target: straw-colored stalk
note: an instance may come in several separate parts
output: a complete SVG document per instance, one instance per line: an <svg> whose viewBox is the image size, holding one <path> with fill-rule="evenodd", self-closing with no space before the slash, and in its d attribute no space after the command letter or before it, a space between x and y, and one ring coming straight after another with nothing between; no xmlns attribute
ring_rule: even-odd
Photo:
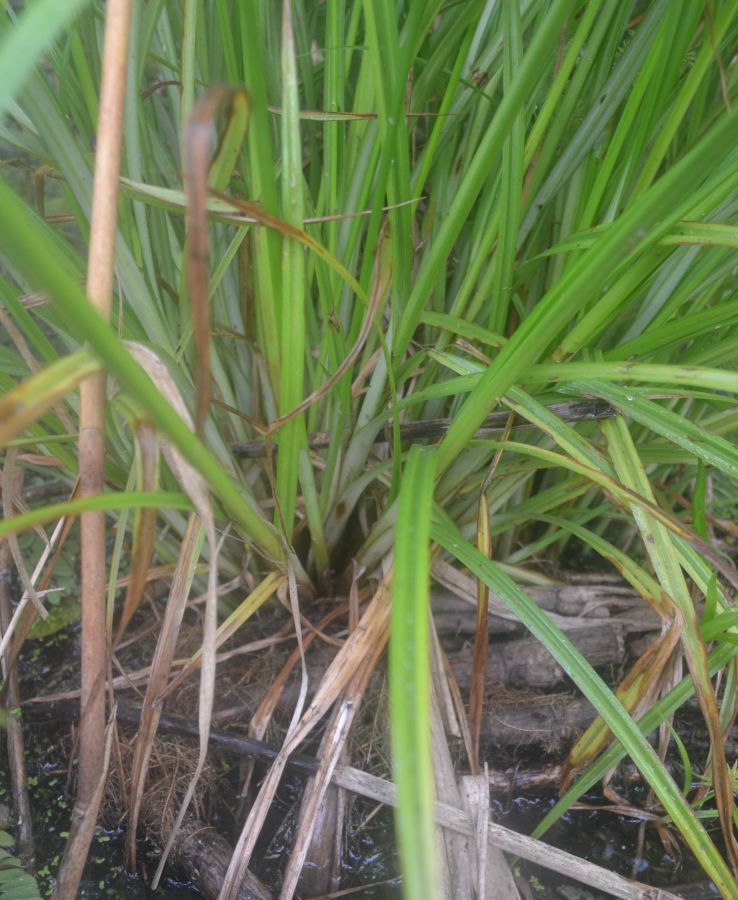
<svg viewBox="0 0 738 900"><path fill-rule="evenodd" d="M106 765L105 712L104 689L107 651L106 604L105 515L101 512L86 512L81 515L81 607L82 629L80 753L75 825L82 819L81 827L73 828L57 884L56 897L75 897L94 829L89 826L97 817ZM109 0L107 5L88 263L87 292L92 304L105 319L110 317L117 225L117 206L131 4L130 0ZM104 436L105 408L105 373L90 375L81 385L79 447L80 496L103 494L105 457Z"/></svg>

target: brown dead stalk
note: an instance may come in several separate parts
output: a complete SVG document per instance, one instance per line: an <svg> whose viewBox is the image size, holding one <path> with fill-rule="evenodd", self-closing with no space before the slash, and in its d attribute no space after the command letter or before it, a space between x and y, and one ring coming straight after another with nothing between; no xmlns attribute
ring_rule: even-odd
<svg viewBox="0 0 738 900"><path fill-rule="evenodd" d="M109 318L112 298L123 116L131 10L131 0L108 0L106 18L88 262L87 292L92 304L103 317ZM102 793L99 789L105 766L105 699L102 687L105 681L107 650L105 603L107 580L105 553L105 517L103 512L87 512L81 516L81 552L82 558L81 603L82 626L80 760L76 810L82 810L89 819L96 820ZM105 373L91 375L81 386L79 443L78 450L81 497L103 494L104 472ZM76 895L82 868L63 864L56 892L57 897L64 898ZM79 830L81 842L74 855L86 856L94 828ZM73 855L69 842L65 857Z"/></svg>

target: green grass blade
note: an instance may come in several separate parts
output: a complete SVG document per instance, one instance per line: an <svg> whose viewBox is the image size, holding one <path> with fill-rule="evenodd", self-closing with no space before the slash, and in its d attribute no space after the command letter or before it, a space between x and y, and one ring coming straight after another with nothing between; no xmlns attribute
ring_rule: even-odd
<svg viewBox="0 0 738 900"><path fill-rule="evenodd" d="M411 451L403 474L398 504L392 596L391 635L389 653L390 716L394 778L397 786L398 802L396 821L405 899L410 900L429 900L440 897L434 826L433 806L435 797L431 753L429 639L430 528L435 471L435 454L415 446Z"/></svg>
<svg viewBox="0 0 738 900"><path fill-rule="evenodd" d="M49 295L74 325L75 331L88 341L107 368L136 399L187 460L201 473L228 513L261 550L276 561L284 560L284 552L280 542L253 502L237 487L218 461L195 436L154 385L149 377L133 359L112 330L90 305L81 288L69 276L57 257L43 243L43 232L22 202L0 178L0 248L13 259L17 269Z"/></svg>
<svg viewBox="0 0 738 900"><path fill-rule="evenodd" d="M500 201L505 211L499 230L497 251L494 263L494 275L489 323L490 330L505 333L512 296L515 259L517 251L521 212L524 169L524 110L521 106L512 122L509 135L504 144L502 152L501 193ZM514 82L523 56L520 8L518 3L505 3L502 7L504 60L503 69L504 92L508 92Z"/></svg>
<svg viewBox="0 0 738 900"><path fill-rule="evenodd" d="M553 334L557 333L578 309L600 289L631 247L646 247L655 242L679 216L681 209L674 210L674 194L701 181L706 169L724 157L728 150L730 137L738 123L738 109L722 119L705 138L609 229L606 235L569 269L523 322L483 375L479 384L466 401L453 423L439 449L439 467L442 471L450 465L509 386L519 380L549 345Z"/></svg>
<svg viewBox="0 0 738 900"><path fill-rule="evenodd" d="M688 74L666 120L660 127L648 157L643 166L633 190L634 196L639 196L652 182L680 125L689 114L696 93L702 81L715 65L715 52L728 27L738 12L738 1L731 0L721 5L708 28L703 31L702 45L696 58L689 67Z"/></svg>
<svg viewBox="0 0 738 900"><path fill-rule="evenodd" d="M627 755L626 749L620 743L616 743L607 750L580 776L572 787L561 797L533 831L533 836L541 837L585 793L599 781ZM636 724L643 735L649 735L671 716L693 696L694 686L691 677L687 676L663 698L654 704ZM721 645L711 652L708 658L711 673L715 674L733 659L738 653L738 646L725 643Z"/></svg>
<svg viewBox="0 0 738 900"><path fill-rule="evenodd" d="M733 443L719 436L711 434L703 426L659 405L636 392L629 393L616 385L593 381L580 383L575 382L573 386L585 396L597 396L608 401L624 414L691 453L704 462L721 470L734 479L738 480L738 451Z"/></svg>
<svg viewBox="0 0 738 900"><path fill-rule="evenodd" d="M106 494L62 502L33 509L0 522L0 538L25 531L35 526L58 520L64 516L74 516L92 510L107 512L134 509L177 509L185 511L193 511L192 502L183 494L172 492L112 492Z"/></svg>
<svg viewBox="0 0 738 900"><path fill-rule="evenodd" d="M463 538L448 520L433 522L431 537L486 584L520 619L538 640L543 644L596 708L645 777L710 877L725 897L738 898L738 888L724 860L635 722L630 717L617 699L567 637L554 626L545 614L493 561L486 558L471 544Z"/></svg>
<svg viewBox="0 0 738 900"><path fill-rule="evenodd" d="M11 26L6 21L2 28L3 36L0 42L0 118L6 113L10 102L16 95L26 79L37 66L39 58L55 39L72 21L91 0L66 0L61 4L56 0L37 0L25 7L16 24Z"/></svg>
<svg viewBox="0 0 738 900"><path fill-rule="evenodd" d="M283 297L281 312L281 360L279 411L284 415L296 407L304 398L304 367L307 315L304 251L301 245L291 240L283 239L282 257ZM302 230L304 215L302 149L300 136L299 99L291 3L286 0L283 4L282 43L282 148L283 152L282 199L284 214L290 225ZM282 427L282 447L277 462L277 490L279 501L278 518L288 540L292 536L297 498L300 453L306 449L306 429L303 415L299 415Z"/></svg>
<svg viewBox="0 0 738 900"><path fill-rule="evenodd" d="M263 16L256 11L257 4L249 1L237 5L240 29L240 42L245 85L252 99L251 120L243 166L251 193L249 199L260 201L267 212L275 215L279 213L278 192L274 169L275 154L272 140L268 106L271 101L276 101L276 96L268 97L268 80L264 76L270 64L265 57L267 38ZM255 253L256 311L256 331L260 348L266 359L274 393L279 395L280 373L280 355L279 318L282 300L281 267L281 242L279 236L266 229L258 229L254 236Z"/></svg>
<svg viewBox="0 0 738 900"><path fill-rule="evenodd" d="M573 0L555 0L545 19L537 29L518 70L517 77L504 97L486 134L467 170L441 228L422 264L394 340L394 352L402 355L409 344L429 296L443 277L442 273L455 242L479 193L498 157L511 126L522 105L549 62L558 42L561 26L577 5Z"/></svg>
<svg viewBox="0 0 738 900"><path fill-rule="evenodd" d="M662 587L679 611L680 637L686 660L695 685L695 690L710 738L713 756L712 774L724 837L728 845L728 855L735 866L738 856L738 847L733 836L732 816L734 807L733 794L727 766L717 705L708 667L706 650L700 634L696 609L683 573L672 535L645 510L633 506L632 514L641 534L646 551ZM651 487L632 438L621 416L603 423L602 427L614 466L623 484L653 502Z"/></svg>

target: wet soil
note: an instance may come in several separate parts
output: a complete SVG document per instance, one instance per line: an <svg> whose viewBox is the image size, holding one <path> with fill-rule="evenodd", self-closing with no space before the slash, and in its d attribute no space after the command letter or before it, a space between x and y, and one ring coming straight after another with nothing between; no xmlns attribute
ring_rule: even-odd
<svg viewBox="0 0 738 900"><path fill-rule="evenodd" d="M647 829L642 852L638 848L640 823L632 818L594 810L574 810L546 835L545 840L570 852L642 882L670 888L679 883L679 896L707 898L717 895L707 887L700 893L688 886L704 880L699 867L684 847L682 856L673 848L665 849L655 829ZM74 792L67 777L71 727L69 722L26 728L27 756L41 892L47 895L65 843ZM401 893L391 811L361 798L353 798L342 866L342 890L352 889L351 897L400 899ZM165 900L193 900L201 895L191 886L171 877L152 895L145 873L153 873L156 859L147 860L147 846L141 845L144 876L130 876L124 866L124 834L114 814L106 820L108 828L98 828L82 890L82 897L161 898ZM281 871L291 846L302 781L291 775L282 785L269 823L253 857L253 870L272 890L278 889ZM79 653L73 627L50 642L29 645L23 664L24 695L45 694L64 686L57 682L60 667L68 669ZM513 864L524 898L590 900L606 895L530 865ZM555 793L538 791L535 796L523 794L495 799L493 813L498 822L523 833L530 833L555 802ZM494 766L538 764L552 754L530 748L501 761L493 750ZM235 760L219 753L216 764L226 773L224 783L237 791L238 769ZM208 821L230 838L233 825L232 813L215 810ZM645 800L645 789L637 784L621 787L636 806ZM0 804L9 804L7 769L0 776ZM595 792L586 799L595 806L603 801ZM356 758L353 763L367 769L367 760ZM695 759L704 757L704 749L696 750ZM148 650L142 654L142 663L150 657ZM7 765L2 751L0 765ZM241 662L240 677L245 678Z"/></svg>
<svg viewBox="0 0 738 900"><path fill-rule="evenodd" d="M699 898L718 897L708 886L696 887L705 881L699 867L684 847L683 855L665 849L655 829L648 827L639 857L639 822L633 818L592 809L576 809L567 814L546 836L546 841L623 875L646 883L673 888L678 883L680 896ZM67 762L59 751L67 745L65 735L37 727L26 729L30 785L41 895L48 895L63 850L73 798L67 780ZM391 811L362 798L353 799L342 871L342 890L352 889L350 896L370 900L400 900L401 895ZM129 875L124 866L124 830L112 825L97 830L82 889L81 897L160 898L164 900L195 900L201 896L195 889L171 876L152 894L145 877ZM291 845L302 782L298 775L287 778L279 791L270 821L258 845L251 868L273 890L279 887L280 874ZM609 896L526 863L516 862L512 866L524 897L540 900L596 900ZM494 799L492 812L496 821L523 833L529 833L557 800L554 792ZM635 805L645 802L645 787L636 783L617 787ZM0 779L0 810L9 804L6 771ZM144 871L154 872L156 858L148 859L146 844L140 844ZM594 806L602 803L602 796L595 791L583 799ZM224 828L227 824L215 817L211 824Z"/></svg>

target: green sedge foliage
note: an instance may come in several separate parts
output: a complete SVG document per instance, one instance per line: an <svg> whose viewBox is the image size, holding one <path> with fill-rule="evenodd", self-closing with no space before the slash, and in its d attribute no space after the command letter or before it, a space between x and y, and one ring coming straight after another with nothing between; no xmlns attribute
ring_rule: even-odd
<svg viewBox="0 0 738 900"><path fill-rule="evenodd" d="M429 597L430 542L435 466L435 454L416 446L410 452L398 500L395 568L393 578L391 633L389 660L390 720L392 740L393 776L397 786L398 804L396 821L399 848L403 862L404 894L410 900L439 897L440 882L433 825L434 794L432 753L429 738L431 727L429 671Z"/></svg>
<svg viewBox="0 0 738 900"><path fill-rule="evenodd" d="M11 853L7 848L13 846L13 839L7 832L1 831L0 836L0 898L14 898L14 900L40 900L41 896L38 885L34 877L26 872L22 867L20 860Z"/></svg>
<svg viewBox="0 0 738 900"><path fill-rule="evenodd" d="M588 0L473 0L460 4L293 0L288 19L268 0L135 4L128 77L113 324L108 328L87 309L83 292L104 4L34 2L0 19L0 103L3 168L0 186L0 307L8 333L0 347L0 392L40 406L8 439L48 458L71 484L77 472L69 429L77 425L76 381L90 368L89 356L65 363L85 342L112 377L106 460L111 514L146 503L136 484L134 443L126 423L132 406L156 425L205 479L218 506L219 524L236 526L220 555L223 579L240 573L247 544L252 575L291 568L301 582L321 587L359 561L372 576L394 551L396 572L410 572L419 549L394 536L412 483L435 501L434 541L493 588L562 662L648 776L657 795L725 896L737 896L731 876L687 804L612 696L554 627L535 618L520 587L504 579L499 563L524 573L582 543L612 562L646 596L656 584L685 604L684 575L709 601L710 621L687 621L687 642L700 692L732 653L731 572L716 553L697 552L711 536L710 498L736 478L738 303L735 295L738 177L735 44L738 37L738 0ZM196 358L185 278L187 248L182 167L185 122L200 94L216 83L246 88L251 102L246 140L217 171L218 197L210 197L210 297L212 402L202 441L195 440L126 351L123 339L143 342L157 350L193 410ZM536 426L515 431L487 491L494 560L485 563L474 549L478 493L498 444L474 435L486 415L501 406ZM175 558L189 502L164 470L159 501L167 536L156 545L162 562ZM545 408L552 403L585 398L607 401L624 419L604 434L596 422L566 423ZM400 424L443 417L452 421L434 456L407 460ZM238 451L334 377L331 387L270 435L261 457ZM424 755L422 726L394 742L398 770ZM70 391L44 407L43 371L63 367ZM425 838L405 860L407 882L419 884L430 846ZM691 690L687 681L648 715L651 729ZM422 661L416 641L399 629L392 658ZM397 593L420 604L428 573L419 571ZM403 800L406 811L428 808L428 779L417 779L418 796ZM604 765L600 760L560 804L570 804ZM656 516L658 542L645 554L643 533ZM424 695L429 675L413 667L413 688ZM219 195L257 203L252 215ZM317 450L309 439L318 432L331 438ZM39 511L18 526L58 515ZM719 641L707 661L699 645ZM393 679L393 702L398 709L401 680Z"/></svg>

